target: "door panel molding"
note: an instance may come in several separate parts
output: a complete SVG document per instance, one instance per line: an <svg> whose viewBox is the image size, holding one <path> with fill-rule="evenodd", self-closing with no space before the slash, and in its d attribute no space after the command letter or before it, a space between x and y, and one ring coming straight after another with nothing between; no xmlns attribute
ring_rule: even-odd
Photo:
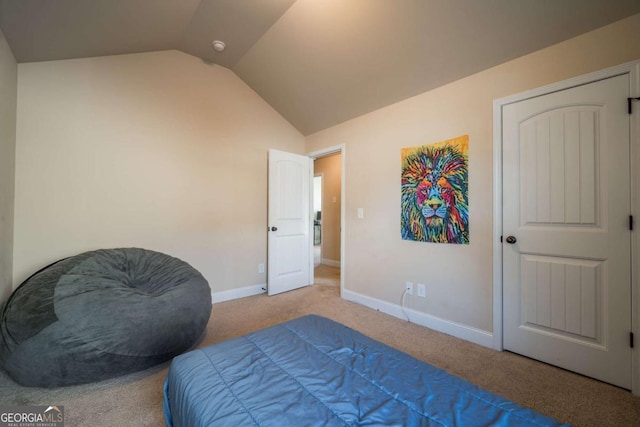
<svg viewBox="0 0 640 427"><path fill-rule="evenodd" d="M523 306L528 306L532 309L522 313L521 327L535 330L539 332L606 350L606 344L603 332L607 330L607 308L602 296L606 294L606 283L603 278L606 261L520 253L522 269L522 280L533 277L537 279L526 283L523 297ZM535 270L535 274L526 274L528 270ZM532 304L525 304L527 299L532 300Z"/></svg>
<svg viewBox="0 0 640 427"><path fill-rule="evenodd" d="M495 100L493 104L493 131L494 137L493 146L494 150L493 163L494 193L493 214L494 218L493 249L493 349L503 350L503 248L503 188L502 158L503 140L503 108L510 104L610 78L628 74L630 83L630 96L640 96L640 60L638 60L548 85ZM637 194L640 188L640 176L637 165L640 165L640 107L638 105L630 119L630 147L631 213L636 219L640 217L640 199ZM640 258L637 253L640 246L640 235L637 231L632 234L631 245L632 256L631 265L631 310L632 332L637 335L640 330L640 282L638 278L640 270ZM636 347L632 352L632 392L640 396L640 353ZM597 225L580 224L557 224L561 226L593 227L594 232L598 231ZM549 224L530 224L531 227L553 227L554 220ZM595 218L596 224L604 218ZM619 101L626 104L626 98ZM596 330L601 326L595 323ZM594 342L596 346L603 344Z"/></svg>

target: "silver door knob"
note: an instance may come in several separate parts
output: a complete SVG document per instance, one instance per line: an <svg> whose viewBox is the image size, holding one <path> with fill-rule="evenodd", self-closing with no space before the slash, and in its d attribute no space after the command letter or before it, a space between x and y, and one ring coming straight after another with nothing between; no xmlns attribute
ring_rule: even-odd
<svg viewBox="0 0 640 427"><path fill-rule="evenodd" d="M506 242L510 244L515 244L517 242L517 238L514 236L509 236L506 238Z"/></svg>

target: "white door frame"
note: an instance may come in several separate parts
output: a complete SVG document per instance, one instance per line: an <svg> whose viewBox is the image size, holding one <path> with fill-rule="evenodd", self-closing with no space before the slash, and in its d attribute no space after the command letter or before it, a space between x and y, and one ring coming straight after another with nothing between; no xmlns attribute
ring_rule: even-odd
<svg viewBox="0 0 640 427"><path fill-rule="evenodd" d="M599 71L499 99L493 101L493 146L494 156L493 160L494 170L493 175L494 189L493 212L494 221L493 228L493 349L503 351L503 272L502 258L503 244L500 240L503 233L502 203L503 199L502 182L502 147L503 143L502 128L502 110L505 105L600 80L624 74L630 74L630 94L635 97L640 96L640 59ZM640 281L638 277L640 270L640 236L639 229L640 198L638 194L640 187L640 174L638 168L640 164L640 102L634 102L631 119L630 134L630 145L631 213L635 219L635 225L631 243L632 258L631 263L631 328L636 337L635 347L632 351L632 393L640 396L640 333Z"/></svg>
<svg viewBox="0 0 640 427"><path fill-rule="evenodd" d="M315 160L315 159L332 154L341 153L341 200L340 225L341 229L340 236L340 292L341 296L344 295L344 284L346 267L345 244L346 227L345 214L346 200L345 183L346 160L345 151L345 144L341 144L329 147L308 153L307 156ZM312 244L311 250L313 250L313 246Z"/></svg>

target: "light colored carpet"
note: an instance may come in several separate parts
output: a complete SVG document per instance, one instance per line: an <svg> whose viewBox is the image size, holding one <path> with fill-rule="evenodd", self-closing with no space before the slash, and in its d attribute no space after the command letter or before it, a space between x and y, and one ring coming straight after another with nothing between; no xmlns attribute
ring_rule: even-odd
<svg viewBox="0 0 640 427"><path fill-rule="evenodd" d="M204 346L244 334L307 314L317 314L336 320L369 336L470 381L493 392L559 420L577 426L640 426L640 398L632 396L630 392L507 352L498 352L398 319L339 298L339 270L321 265L316 271L316 285L272 297L260 295L214 305L205 338L199 346ZM4 372L0 372L0 404L12 404L65 405L66 426L162 426L162 384L169 364L165 364L146 371L94 384L53 389L29 388L19 386L9 379Z"/></svg>

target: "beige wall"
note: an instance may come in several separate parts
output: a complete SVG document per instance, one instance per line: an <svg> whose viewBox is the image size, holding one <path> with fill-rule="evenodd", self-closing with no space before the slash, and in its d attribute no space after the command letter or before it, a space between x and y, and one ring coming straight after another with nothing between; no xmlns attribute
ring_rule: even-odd
<svg viewBox="0 0 640 427"><path fill-rule="evenodd" d="M17 65L12 52L2 32L0 30L0 303L8 298L12 290L13 238L14 214L14 186L15 152L16 114L17 90Z"/></svg>
<svg viewBox="0 0 640 427"><path fill-rule="evenodd" d="M266 263L267 149L273 148L300 153L304 152L304 137L228 69L204 63L199 59L177 51L151 53L19 64L18 77L14 283L18 283L35 270L59 258L98 248L137 246L165 252L183 259L201 271L209 281L214 292L265 283L266 276L258 273L258 263Z"/></svg>
<svg viewBox="0 0 640 427"><path fill-rule="evenodd" d="M328 261L330 265L334 265L340 262L340 224L341 202L341 154L337 153L314 160L314 175L323 175L322 194L322 258L325 263Z"/></svg>
<svg viewBox="0 0 640 427"><path fill-rule="evenodd" d="M625 20L455 82L445 86L384 108L307 137L307 153L340 143L345 145L347 164L344 178L346 186L346 244L345 289L398 305L406 281L426 283L426 299L411 297L408 305L415 310L486 331L492 331L492 298L493 158L492 103L495 99L640 58L640 14ZM470 245L433 244L403 241L400 234L400 149L439 141L466 134L469 138ZM358 207L364 208L364 219L356 219Z"/></svg>

